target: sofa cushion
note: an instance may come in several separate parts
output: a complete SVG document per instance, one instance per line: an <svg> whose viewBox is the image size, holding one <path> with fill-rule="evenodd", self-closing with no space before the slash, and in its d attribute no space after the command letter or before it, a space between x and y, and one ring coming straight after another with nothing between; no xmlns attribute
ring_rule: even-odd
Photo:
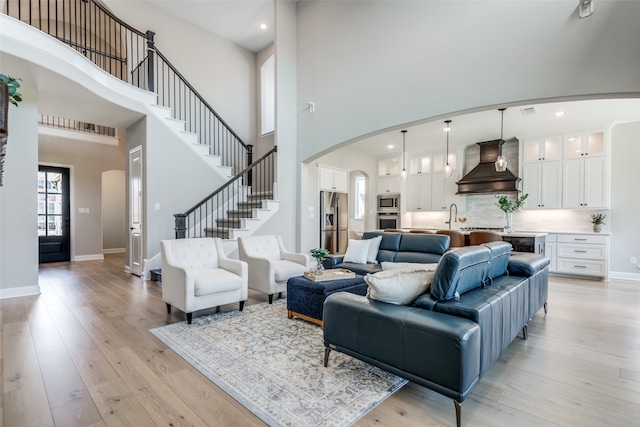
<svg viewBox="0 0 640 427"><path fill-rule="evenodd" d="M400 241L399 252L411 252L426 253L440 255L444 254L449 249L450 239L449 235L425 234L404 234Z"/></svg>
<svg viewBox="0 0 640 427"><path fill-rule="evenodd" d="M508 270L510 274L518 276L530 277L549 265L550 259L544 255L531 253L519 252L513 252L510 257L508 265Z"/></svg>
<svg viewBox="0 0 640 427"><path fill-rule="evenodd" d="M467 291L483 286L483 281L491 254L490 249L481 245L479 246L471 246L452 249L441 257L436 272L431 289L431 296L438 301L446 301L455 299Z"/></svg>
<svg viewBox="0 0 640 427"><path fill-rule="evenodd" d="M371 273L375 273L381 270L381 265L377 263L375 264L368 263L364 264L358 264L352 263L342 262L333 266L332 268L337 269L335 268L342 269L347 269L352 271L357 274L361 275L365 275Z"/></svg>
<svg viewBox="0 0 640 427"><path fill-rule="evenodd" d="M199 297L217 293L225 292L229 291L240 290L242 285L242 279L241 277L226 270L218 268L215 269L199 270L194 271L194 288L195 296Z"/></svg>
<svg viewBox="0 0 640 427"><path fill-rule="evenodd" d="M391 251L395 252L399 251L400 241L403 235L402 233L395 233L373 232L364 232L363 235L363 239L370 239L378 236L382 236L379 251ZM382 261L379 258L378 261Z"/></svg>
<svg viewBox="0 0 640 427"><path fill-rule="evenodd" d="M377 257L382 238L382 236L379 236L368 239L370 243L369 244L369 248L367 256L367 263L376 263L377 261Z"/></svg>
<svg viewBox="0 0 640 427"><path fill-rule="evenodd" d="M393 304L404 305L411 303L420 295L427 291L431 284L433 278L435 267L426 267L422 265L416 265L414 266L408 266L390 270L386 270L373 274L369 274L365 276L365 280L369 286L367 296L368 298Z"/></svg>
<svg viewBox="0 0 640 427"><path fill-rule="evenodd" d="M344 262L348 262L358 264L365 264L367 261L367 257L371 240L357 240L349 239L347 248L346 252L344 256Z"/></svg>
<svg viewBox="0 0 640 427"><path fill-rule="evenodd" d="M399 262L382 262L380 264L383 270L389 270L396 269L404 267L411 267L420 266L424 267L427 271L435 271L436 265L437 267L437 263L421 263Z"/></svg>
<svg viewBox="0 0 640 427"><path fill-rule="evenodd" d="M488 248L491 252L491 256L487 270L485 279L485 284L489 284L495 278L504 275L507 271L507 265L508 265L512 247L510 243L502 241L495 241L482 244L484 246Z"/></svg>
<svg viewBox="0 0 640 427"><path fill-rule="evenodd" d="M291 261L285 260L278 260L274 262L275 276L275 282L283 282L294 276L300 276L304 274L304 272L308 270L306 266Z"/></svg>

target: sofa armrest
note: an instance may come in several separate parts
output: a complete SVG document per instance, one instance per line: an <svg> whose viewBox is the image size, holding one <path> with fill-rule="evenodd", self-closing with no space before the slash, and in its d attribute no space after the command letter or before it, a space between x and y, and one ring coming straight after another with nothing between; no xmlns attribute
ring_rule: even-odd
<svg viewBox="0 0 640 427"><path fill-rule="evenodd" d="M328 256L324 258L323 262L322 262L325 269L332 269L338 264L342 263L344 258L344 254L335 254L331 255L328 255Z"/></svg>
<svg viewBox="0 0 640 427"><path fill-rule="evenodd" d="M507 268L510 275L527 277L531 277L546 267L550 264L550 259L544 255L524 252L512 252L509 261Z"/></svg>

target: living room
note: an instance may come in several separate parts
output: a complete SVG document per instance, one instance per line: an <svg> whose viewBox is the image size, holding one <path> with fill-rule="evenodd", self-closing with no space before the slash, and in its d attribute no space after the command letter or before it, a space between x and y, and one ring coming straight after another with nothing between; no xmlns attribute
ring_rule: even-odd
<svg viewBox="0 0 640 427"><path fill-rule="evenodd" d="M492 110L505 105L511 108L538 100L637 97L640 92L637 80L638 8L630 2L598 2L593 16L579 20L576 15L576 2L520 2L516 5L484 2L403 2L398 8L388 2L309 2L278 2L276 12L279 21L276 54L279 59L277 142L279 149L280 194L293 195L262 232L282 234L289 246L303 252L317 245L317 218L309 217L309 207L317 204L316 167L323 155L335 156L325 163L376 176L376 162L357 151L335 151L348 144L383 131L394 131L422 121L440 122L450 116L478 110ZM636 283L614 283L615 295L605 306L621 307L617 317L596 307L610 293L606 284L568 280L557 297L563 310L554 313L558 333L540 344L552 353L557 349L562 359L550 369L560 378L576 353L586 357L580 368L588 379L607 390L607 400L621 399L611 405L618 414L609 424L623 425L623 421L638 417L633 399L637 388L637 365L632 361L638 350L632 330L625 338L618 331L638 321L633 308L637 297ZM634 270L627 260L639 251L635 238L640 232L634 214L640 209L632 184L640 180L634 160L638 158L638 124L614 125L612 133L610 233L615 254L611 269L633 275ZM594 420L571 407L575 401L565 396L581 388L577 385L557 387L569 392L549 398L563 401L557 410L567 416L553 422L554 406L545 397L557 384L547 377L535 396L513 391L537 383L535 373L496 391L497 377L486 377L481 392L491 398L474 405L468 419L487 426L518 421L525 425L538 425L542 420L535 417L536 405L551 407L542 419L549 423L607 425L602 418ZM124 318L116 322L127 344L133 344L151 324L166 321L157 291L117 282L124 295L150 311L135 327L139 307L119 307L123 300L109 295L107 280L90 294L92 308L86 314L84 326L94 321L101 328L100 310L112 306L110 313ZM412 386L364 421L373 424L379 419L401 424L408 404L412 422L451 423L451 409L445 400ZM6 219L14 201L23 206L19 195L2 193L2 253L0 273L4 279L22 277L25 283L37 282L32 247L17 246L18 255L31 258L30 268L17 274L11 264L15 242L7 242L6 236L13 237ZM607 376L588 376L590 364L603 353L588 350L608 345L606 330L595 335L574 325L586 319L579 313L582 306L592 320L600 317L616 338L614 352L628 351L619 372L614 362L607 366ZM135 348L134 353L150 355L159 373L169 358L176 373L171 384L178 389L184 367L145 338L140 341L149 348ZM27 322L26 309L5 302L5 324ZM88 302L61 288L47 296L52 307L59 307L58 292L70 299L70 306ZM245 412L220 393L226 413L242 414L240 423L250 423ZM510 360L521 360L526 344L520 343L509 351ZM155 382L161 375L154 377L155 398L169 388ZM492 418L492 411L507 413L498 423ZM600 329L599 322L584 322L585 328ZM536 326L544 330L545 318L536 316ZM496 365L510 375L518 368ZM212 390L199 378L194 381L206 391ZM571 342L572 333L588 345ZM436 415L420 409L426 402ZM34 147L22 147L32 159ZM564 322L571 311L572 330ZM543 370L550 367L542 363L532 368ZM521 418L520 403L529 417ZM114 340L118 333L110 331L106 336ZM18 178L28 180L28 171L20 174ZM314 102L315 112L308 111L309 102ZM25 298L24 306L31 307L32 299ZM55 321L64 324L65 312ZM35 91L30 91L31 101L38 98ZM41 322L39 331L51 331ZM230 423L235 421L232 417L221 418ZM184 378L194 379L192 370ZM589 403L597 399L591 391ZM38 137L29 133L28 141ZM608 361L618 357L609 353Z"/></svg>

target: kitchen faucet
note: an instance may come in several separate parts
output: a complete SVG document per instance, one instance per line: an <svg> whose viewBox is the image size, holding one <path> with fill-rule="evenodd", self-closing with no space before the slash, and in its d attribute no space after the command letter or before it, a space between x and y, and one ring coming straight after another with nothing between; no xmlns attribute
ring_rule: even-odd
<svg viewBox="0 0 640 427"><path fill-rule="evenodd" d="M457 205L454 203L453 202L450 206L450 213L449 220L444 222L448 224L449 224L449 230L453 229L452 228L452 210L455 206L455 212L454 221L457 222L458 222L457 218L458 210Z"/></svg>

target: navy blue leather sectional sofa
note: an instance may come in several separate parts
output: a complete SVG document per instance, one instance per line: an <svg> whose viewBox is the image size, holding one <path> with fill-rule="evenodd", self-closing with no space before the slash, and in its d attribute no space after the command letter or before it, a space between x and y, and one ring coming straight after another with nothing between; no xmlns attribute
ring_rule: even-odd
<svg viewBox="0 0 640 427"><path fill-rule="evenodd" d="M324 323L325 367L331 350L337 350L382 368L453 399L455 404L457 425L461 426L461 404L503 351L521 331L527 340L527 323L541 307L547 308L549 259L542 255L527 253L511 253L511 244L504 242L494 242L486 244L453 249L443 254L437 267L430 291L418 297L412 304L404 306L386 303L347 293L336 293L326 298L323 315Z"/></svg>
<svg viewBox="0 0 640 427"><path fill-rule="evenodd" d="M362 234L364 240L382 236L377 256L377 263L357 264L343 261L345 255L331 255L324 260L323 264L326 269L339 268L349 269L357 274L364 275L382 270L380 262L437 263L450 246L450 239L449 235L372 232L366 232Z"/></svg>

